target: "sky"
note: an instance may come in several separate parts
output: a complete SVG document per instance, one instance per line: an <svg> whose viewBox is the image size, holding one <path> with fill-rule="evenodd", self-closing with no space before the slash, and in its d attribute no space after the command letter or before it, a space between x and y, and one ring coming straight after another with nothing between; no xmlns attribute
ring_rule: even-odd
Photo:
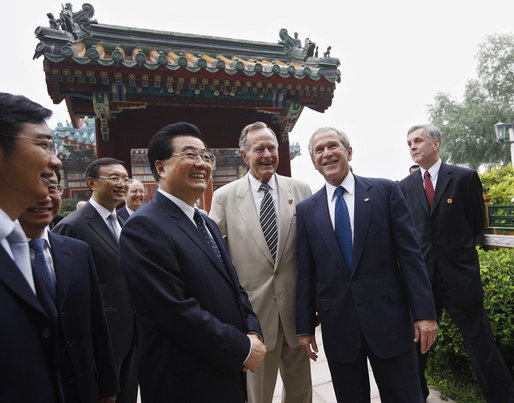
<svg viewBox="0 0 514 403"><path fill-rule="evenodd" d="M350 138L353 150L352 168L357 175L398 180L407 175L411 161L406 144L406 132L411 125L429 122L428 106L441 91L458 100L462 98L466 82L476 76L476 51L490 34L513 32L514 0L433 0L429 1L407 0L375 0L275 1L208 0L181 1L89 0L95 9L94 19L106 24L276 43L279 39L279 29L286 28L291 36L297 31L302 44L307 36L319 46L320 54L331 45L331 56L340 58L341 82L337 84L332 105L324 114L305 108L290 136L290 142L299 142L303 154L291 161L292 176L304 180L315 190L324 184L323 178L314 169L309 157L307 146L310 135L321 126L334 126L344 131ZM43 58L32 60L37 42L33 31L39 26L48 26L47 13L59 14L62 2L47 0L9 1L3 3L4 17L0 29L3 60L0 77L0 91L24 95L55 111L49 123L51 128L69 119L65 104L54 105L48 95L42 66ZM82 2L70 2L76 12L81 8Z"/></svg>

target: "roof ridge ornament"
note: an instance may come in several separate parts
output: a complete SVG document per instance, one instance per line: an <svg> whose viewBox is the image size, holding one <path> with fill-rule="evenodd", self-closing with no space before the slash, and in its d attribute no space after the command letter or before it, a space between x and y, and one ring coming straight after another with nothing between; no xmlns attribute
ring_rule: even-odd
<svg viewBox="0 0 514 403"><path fill-rule="evenodd" d="M61 7L62 9L59 15L59 19L56 19L52 13L47 13L47 17L49 18L49 24L51 29L60 30L71 33L75 39L81 39L91 35L91 31L90 24L97 24L97 20L91 20L94 14L94 8L91 4L87 3L82 4L82 9L77 12L73 12L72 3L67 3Z"/></svg>
<svg viewBox="0 0 514 403"><path fill-rule="evenodd" d="M284 46L284 52L290 56L293 60L298 61L305 61L308 57L312 57L316 48L316 44L309 39L311 38L306 38L303 46L298 38L298 34L296 31L294 34L294 38L288 35L287 29L283 28L279 32L279 36L281 40L278 43Z"/></svg>

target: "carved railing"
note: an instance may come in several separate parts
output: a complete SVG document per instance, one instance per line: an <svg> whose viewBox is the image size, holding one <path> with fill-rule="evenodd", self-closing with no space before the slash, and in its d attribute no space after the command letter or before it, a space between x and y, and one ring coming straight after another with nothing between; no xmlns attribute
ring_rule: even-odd
<svg viewBox="0 0 514 403"><path fill-rule="evenodd" d="M514 205L508 205L500 206L488 205L488 211L489 227L514 228Z"/></svg>

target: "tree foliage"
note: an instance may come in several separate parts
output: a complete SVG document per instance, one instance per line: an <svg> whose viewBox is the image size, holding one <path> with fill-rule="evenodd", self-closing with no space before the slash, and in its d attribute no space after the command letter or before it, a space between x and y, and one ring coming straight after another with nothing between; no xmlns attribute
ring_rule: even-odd
<svg viewBox="0 0 514 403"><path fill-rule="evenodd" d="M432 123L441 129L443 136L441 148L441 157L448 162L476 169L483 164L487 166L504 165L510 161L510 152L509 147L497 141L493 125L499 121L506 122L514 120L514 35L490 35L485 43L480 45L477 55L477 67L478 79L468 80L462 102L452 99L448 94L439 93L429 108Z"/></svg>
<svg viewBox="0 0 514 403"><path fill-rule="evenodd" d="M480 175L481 180L483 187L483 194L491 194L491 205L511 205L511 200L514 196L514 170L512 164L509 164L504 167L495 167Z"/></svg>

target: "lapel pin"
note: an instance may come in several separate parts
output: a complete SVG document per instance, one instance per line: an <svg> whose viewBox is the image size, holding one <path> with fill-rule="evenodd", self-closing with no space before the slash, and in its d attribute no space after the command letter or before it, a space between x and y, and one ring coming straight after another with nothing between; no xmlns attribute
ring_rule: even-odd
<svg viewBox="0 0 514 403"><path fill-rule="evenodd" d="M453 202L453 201L450 197L448 200L447 198L447 203L450 204L454 203Z"/></svg>
<svg viewBox="0 0 514 403"><path fill-rule="evenodd" d="M288 201L290 205L291 204L293 203L293 199L289 199Z"/></svg>
<svg viewBox="0 0 514 403"><path fill-rule="evenodd" d="M365 198L364 201L365 202L369 202L370 199L369 198Z"/></svg>

